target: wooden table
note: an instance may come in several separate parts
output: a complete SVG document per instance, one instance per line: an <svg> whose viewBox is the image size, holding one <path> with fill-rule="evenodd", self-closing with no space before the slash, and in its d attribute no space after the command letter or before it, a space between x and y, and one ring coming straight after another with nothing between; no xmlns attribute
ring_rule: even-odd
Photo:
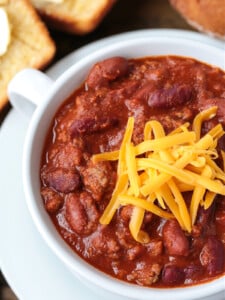
<svg viewBox="0 0 225 300"><path fill-rule="evenodd" d="M167 0L118 0L109 14L105 18L95 31L85 36L78 36L57 32L50 30L51 35L55 41L57 48L56 55L52 63L53 64L61 58L80 47L98 39L100 39L115 34L134 30L152 28L172 28L193 30L170 6ZM12 300L17 299L6 283L3 276L0 275L0 300ZM0 126L4 119L11 108L9 104L0 112Z"/></svg>

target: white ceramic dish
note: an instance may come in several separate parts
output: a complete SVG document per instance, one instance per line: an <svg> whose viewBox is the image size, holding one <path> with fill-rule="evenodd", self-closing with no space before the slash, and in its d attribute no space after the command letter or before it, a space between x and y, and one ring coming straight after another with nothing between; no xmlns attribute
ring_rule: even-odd
<svg viewBox="0 0 225 300"><path fill-rule="evenodd" d="M186 298L184 298L184 295L181 296L180 298L182 298L182 299L195 299L191 297L188 298L186 297ZM11 183L11 178L8 178L8 183L7 186L9 188L9 185ZM162 34L163 35L163 31L162 32L159 31L158 34ZM143 32L142 35L143 36L143 34L147 34L147 32ZM213 42L213 40L209 39L210 42ZM119 37L123 39L124 38L124 36ZM148 33L151 36L151 32ZM157 297L159 299L160 295L158 295L158 297ZM5 190L9 192L10 190ZM48 298L48 299L53 299L53 298ZM3 163L3 166L6 165ZM194 297L197 297L197 295L194 296ZM168 36L168 32L167 32L167 36ZM200 34L198 38L200 38ZM15 251L11 250L16 253ZM37 255L38 251L36 252ZM14 130L17 128L14 128ZM15 150L11 148L10 149ZM34 299L33 296L32 299ZM26 125L28 124L26 123ZM15 152L13 151L13 153ZM6 151L5 153L7 153ZM9 167L7 169L9 169ZM162 295L162 293L160 293ZM118 299L118 297L116 299ZM23 299L22 297L21 299ZM29 299L28 297L27 299ZM65 299L67 299L66 297ZM70 299L69 297L68 299ZM10 132L13 133L13 132ZM8 164L7 164L8 167ZM10 164L9 164L10 167ZM3 170L4 170L4 167ZM4 182L4 181L1 181ZM8 224L8 221L7 224ZM14 248L11 248L14 249ZM3 263L4 266L4 263ZM15 197L15 195L14 196ZM60 276L60 277L62 277ZM163 297L164 297L165 295ZM139 298L141 298L139 297ZM41 299L39 298L39 299ZM42 299L44 299L42 298ZM63 299L61 298L61 299ZM166 32L165 32L166 33ZM26 127L26 126L25 126ZM1 164L2 165L2 164ZM5 169L6 170L6 169ZM5 174L5 173L4 174ZM18 175L18 174L17 174ZM20 192L21 192L21 191ZM15 227L16 228L16 227ZM24 240L23 240L24 241ZM15 246L15 245L14 245ZM60 264L60 263L59 263ZM66 294L67 295L67 294ZM168 296L168 295L167 296ZM64 298L64 297L63 297ZM156 297L155 297L156 298ZM25 298L24 298L25 299ZM47 299L47 298L46 298ZM55 298L54 298L55 299ZM222 299L222 298L221 299Z"/></svg>

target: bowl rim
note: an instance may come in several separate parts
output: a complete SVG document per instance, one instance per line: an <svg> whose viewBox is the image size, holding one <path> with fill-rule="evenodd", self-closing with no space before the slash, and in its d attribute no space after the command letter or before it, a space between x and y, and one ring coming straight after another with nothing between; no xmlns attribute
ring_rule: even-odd
<svg viewBox="0 0 225 300"><path fill-rule="evenodd" d="M121 44L131 45L137 41L137 37L128 41L122 41L116 42L112 45L106 46L93 52L89 57L82 59L73 65L58 78L54 85L54 89L50 91L46 99L35 112L29 127L25 143L23 155L23 181L27 204L30 212L35 224L45 241L57 256L61 260L74 272L83 278L88 278L89 281L94 284L98 283L100 287L116 294L129 297L133 299L148 299L149 295L160 297L159 299L164 299L165 295L170 296L176 295L177 298L188 299L193 295L197 298L210 295L216 292L221 292L224 288L224 276L209 282L197 285L185 287L164 289L160 289L148 287L141 287L118 280L102 272L91 266L82 259L73 251L69 247L62 239L52 234L52 230L46 227L46 221L42 220L44 212L40 212L34 197L35 193L35 188L29 174L33 172L32 163L32 155L35 136L34 131L35 133L49 106L49 100L56 96L57 92L63 88L64 84L68 81L85 66L95 63L94 58L99 61L99 57L107 50L110 52ZM222 50L210 45L195 41L195 47L200 47L215 52L222 56ZM190 44L190 39L169 37L163 38L164 42ZM160 37L149 37L150 41L162 42ZM146 38L138 38L138 41L146 42ZM206 290L206 284L210 287Z"/></svg>

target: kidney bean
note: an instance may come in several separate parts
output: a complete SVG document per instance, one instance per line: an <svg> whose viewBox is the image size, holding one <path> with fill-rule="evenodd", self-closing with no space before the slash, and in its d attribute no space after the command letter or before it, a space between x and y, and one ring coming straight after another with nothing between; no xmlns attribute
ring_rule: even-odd
<svg viewBox="0 0 225 300"><path fill-rule="evenodd" d="M80 194L71 193L66 196L66 206L65 215L66 219L70 226L73 231L79 234L83 235L87 235L94 231L96 229L98 222L99 217L99 213L97 209L94 201L90 194L86 193L88 192L84 192Z"/></svg>
<svg viewBox="0 0 225 300"><path fill-rule="evenodd" d="M102 86L106 86L109 82L114 80L127 74L128 70L128 62L125 58L121 57L113 57L108 59L107 59L100 62L94 65L90 71L86 81L88 88L96 89Z"/></svg>
<svg viewBox="0 0 225 300"><path fill-rule="evenodd" d="M76 170L71 170L60 168L52 168L48 169L48 167L46 170L42 172L42 179L45 184L46 185L51 188L59 192L65 193L69 193L73 191L77 190L80 184L80 177Z"/></svg>
<svg viewBox="0 0 225 300"><path fill-rule="evenodd" d="M197 223L199 223L203 226L204 226L208 223L209 223L212 217L214 210L214 205L212 205L207 209L203 209L205 208L200 206L197 217Z"/></svg>
<svg viewBox="0 0 225 300"><path fill-rule="evenodd" d="M187 238L176 220L168 220L165 224L163 228L162 234L163 236L163 242L168 254L171 255L176 255L187 256L189 253L189 242Z"/></svg>
<svg viewBox="0 0 225 300"><path fill-rule="evenodd" d="M223 271L224 264L225 262L224 247L222 242L215 237L214 236L210 237L209 237L207 241L203 247L201 252L200 255L200 261L203 266L206 267L207 271L208 271L209 275L215 275Z"/></svg>
<svg viewBox="0 0 225 300"><path fill-rule="evenodd" d="M169 108L174 107L178 105L184 104L190 100L192 96L192 90L190 86L183 84L181 85L175 85L169 88L158 89L152 92L149 96L148 101L148 105L152 108Z"/></svg>
<svg viewBox="0 0 225 300"><path fill-rule="evenodd" d="M76 120L74 120L70 127L70 131L71 135L73 138L84 134L91 134L97 132L102 131L112 126L114 126L118 123L118 119L107 117L102 117L100 118L84 118Z"/></svg>
<svg viewBox="0 0 225 300"><path fill-rule="evenodd" d="M140 100L146 102L147 102L150 96L156 89L156 84L155 84L151 82L148 82L150 83L144 85L144 86L137 90L137 91L133 96L132 98L135 99Z"/></svg>
<svg viewBox="0 0 225 300"><path fill-rule="evenodd" d="M200 207L198 211L197 218L195 225L193 226L192 233L193 236L196 237L200 236L200 235L204 229L207 229L213 215L214 211L214 205L212 205L207 209L205 211L204 207Z"/></svg>
<svg viewBox="0 0 225 300"><path fill-rule="evenodd" d="M218 144L218 148L224 151L225 151L225 135L223 135L220 139L219 137Z"/></svg>
<svg viewBox="0 0 225 300"><path fill-rule="evenodd" d="M60 208L62 207L63 203L63 197L62 197L56 192L51 189L46 187L47 188L42 188L41 193L42 196L44 201L45 206L48 212L52 214L57 213Z"/></svg>
<svg viewBox="0 0 225 300"><path fill-rule="evenodd" d="M162 279L163 283L168 284L166 285L171 285L183 283L185 279L185 274L183 269L177 266L173 265L165 265L162 271Z"/></svg>
<svg viewBox="0 0 225 300"><path fill-rule="evenodd" d="M65 216L72 230L76 232L77 233L82 233L85 228L87 223L88 223L87 214L86 216L85 210L79 199L79 194L69 194L66 199L66 211Z"/></svg>

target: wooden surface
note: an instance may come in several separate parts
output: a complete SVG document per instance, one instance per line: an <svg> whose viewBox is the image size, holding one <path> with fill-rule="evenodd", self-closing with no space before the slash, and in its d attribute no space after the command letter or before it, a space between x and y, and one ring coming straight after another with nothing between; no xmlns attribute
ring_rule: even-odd
<svg viewBox="0 0 225 300"><path fill-rule="evenodd" d="M56 55L52 63L53 64L61 58L82 46L99 39L115 34L134 30L152 28L172 28L193 30L171 7L168 2L168 0L117 0L117 2L95 31L85 36L76 36L50 30L51 35L55 42L57 47ZM0 126L10 109L9 103L0 113Z"/></svg>
<svg viewBox="0 0 225 300"><path fill-rule="evenodd" d="M50 32L57 45L57 51L53 64L61 58L80 47L98 39L106 37L115 34L134 30L152 28L172 28L193 30L170 6L167 0L117 0L117 2L109 13L95 31L85 36L78 36L61 33L50 30ZM8 286L2 275L0 275L0 300L13 300L17 299ZM11 109L9 103L0 113L0 126Z"/></svg>

